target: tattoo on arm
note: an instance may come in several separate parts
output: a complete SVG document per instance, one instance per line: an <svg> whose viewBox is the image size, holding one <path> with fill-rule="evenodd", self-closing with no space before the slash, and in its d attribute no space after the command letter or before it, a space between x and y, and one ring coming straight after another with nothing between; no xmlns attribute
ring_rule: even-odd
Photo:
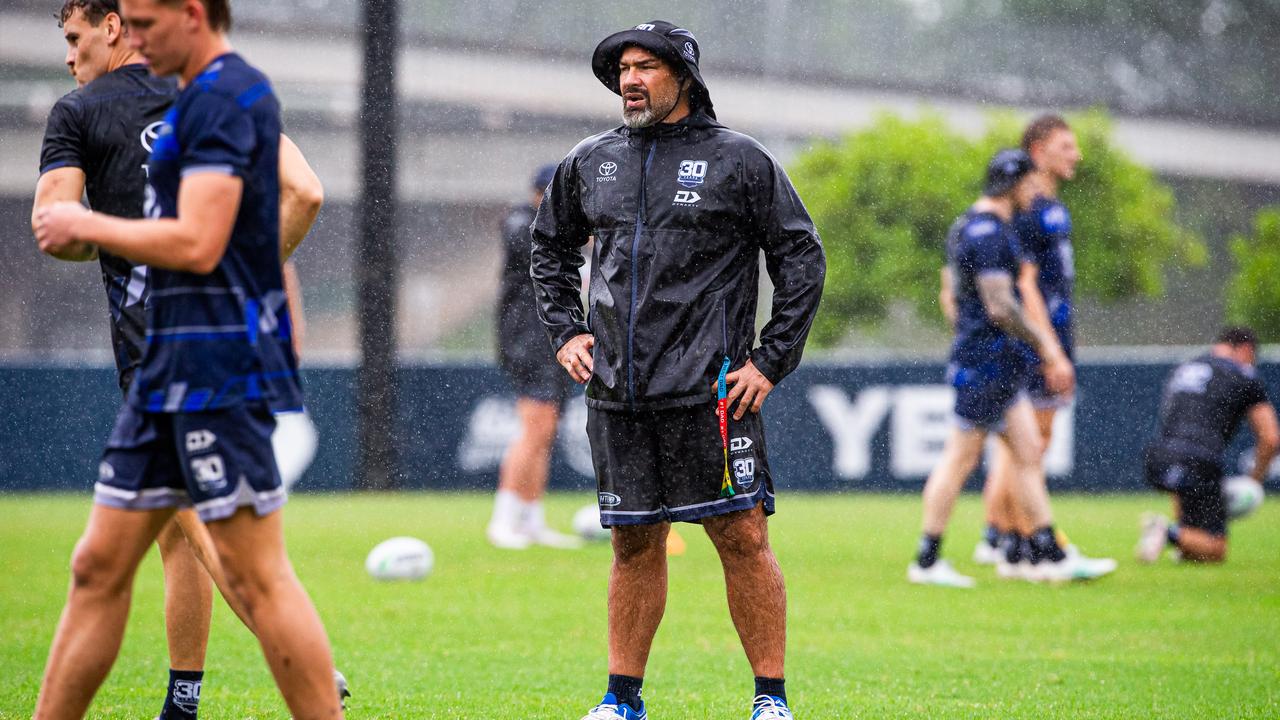
<svg viewBox="0 0 1280 720"><path fill-rule="evenodd" d="M1030 323L1014 295L1012 278L1008 273L992 273L980 274L977 279L977 286L982 303L992 322L1002 330L1031 344L1042 358L1055 345L1055 340L1047 335L1044 329Z"/></svg>

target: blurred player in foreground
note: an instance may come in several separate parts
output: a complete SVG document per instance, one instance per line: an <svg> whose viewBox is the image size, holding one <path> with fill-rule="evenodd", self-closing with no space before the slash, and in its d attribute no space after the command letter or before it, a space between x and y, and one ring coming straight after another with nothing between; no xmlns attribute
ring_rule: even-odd
<svg viewBox="0 0 1280 720"><path fill-rule="evenodd" d="M1280 432L1276 412L1255 369L1257 338L1250 328L1234 327L1222 331L1208 352L1177 367L1165 383L1158 433L1146 450L1145 477L1148 484L1172 495L1175 523L1158 514L1146 514L1136 553L1141 562L1155 562L1167 546L1177 549L1181 559L1204 562L1221 562L1226 558L1228 513L1223 491L1223 453L1243 419L1247 419L1256 439L1252 476L1261 486L1280 445Z"/></svg>
<svg viewBox="0 0 1280 720"><path fill-rule="evenodd" d="M655 20L607 37L595 50L592 66L599 81L622 98L623 126L583 140L559 165L533 225L532 273L543 319L560 363L575 381L587 384L588 425L603 525L611 526L614 557L609 590L609 678L605 696L585 720L647 717L640 690L652 642L665 608L667 589L666 543L671 522L700 522L718 551L726 579L729 609L755 678L752 720L789 720L784 681L786 598L783 577L769 543L767 520L775 506L760 409L772 388L797 366L820 298L825 270L824 252L809 216L781 166L754 140L720 125L699 70L699 45L690 31ZM756 298L762 249L774 288L772 314L754 348ZM580 302L581 250L594 237L587 317Z"/></svg>
<svg viewBox="0 0 1280 720"><path fill-rule="evenodd" d="M32 214L55 202L78 201L87 188L91 208L120 217L142 218L148 149L178 91L173 80L151 76L139 54L130 49L116 0L66 0L58 16L67 44L66 63L79 88L61 99L51 111L41 156L41 173ZM166 623L170 656L170 678L161 720L185 719L197 715L212 606L210 576L239 617L247 622L249 616L222 577L211 539L193 509L179 510L157 538L164 567ZM126 396L145 349L147 267L88 247L83 254L60 257L74 261L98 259L106 289L119 385ZM290 254L308 233L323 200L323 188L295 145L281 136L281 253ZM303 471L315 449L315 431L304 413L282 414L272 440L286 486ZM288 261L285 266L285 284L293 319L301 316L301 297L296 272ZM295 349L301 341L300 322L294 322Z"/></svg>
<svg viewBox="0 0 1280 720"><path fill-rule="evenodd" d="M1046 115L1034 119L1024 130L1021 146L1035 166L1020 189L1026 196L1019 201L1023 210L1015 216L1014 229L1023 253L1023 262L1017 278L1019 293L1028 322L1054 334L1068 363L1074 364L1073 304L1074 286L1074 266L1070 215L1058 197L1060 183L1074 179L1081 155L1075 134L1060 116ZM1001 578L1022 578L1029 571L1029 533L1034 529L1013 500L1013 460L1007 444L997 440L984 487L988 525L984 539L975 547L974 562L995 565ZM1027 376L1027 390L1046 452L1051 442L1055 416L1060 409L1069 408L1074 398L1071 392L1055 393L1048 387L1037 356ZM1059 530L1057 538L1068 554L1079 554ZM1098 566L1115 564L1107 560L1098 559Z"/></svg>
<svg viewBox="0 0 1280 720"><path fill-rule="evenodd" d="M280 262L279 107L266 79L231 50L224 34L231 22L227 0L125 0L121 9L128 26L127 46L110 49L117 60L133 52L143 56L157 75L179 75L181 90L162 123L141 136L151 144L142 221L87 211L76 201L55 202L36 209L33 225L42 250L59 257L87 257L98 251L131 261L147 279L146 333L148 340L102 462L90 522L73 556L73 585L50 654L35 716L42 718L81 717L113 663L121 641L137 564L178 508L193 504L211 535L227 584L259 641L291 712L298 718L341 718L325 631L285 555L279 509L285 497L271 449L272 409L302 408ZM133 90L160 103L143 78L133 78Z"/></svg>
<svg viewBox="0 0 1280 720"><path fill-rule="evenodd" d="M555 165L540 166L533 176L531 204L515 207L503 222L504 258L498 311L497 336L499 363L517 395L516 406L521 431L509 445L501 463L493 513L486 532L490 544L502 549L523 549L535 544L571 549L582 546L582 539L560 533L547 526L542 501L549 480L550 464L561 407L570 394L572 384L548 347L538 313L529 271L531 245L530 226L545 189L554 176Z"/></svg>
<svg viewBox="0 0 1280 720"><path fill-rule="evenodd" d="M955 427L947 440L942 457L925 484L923 532L916 558L907 570L910 582L967 588L974 585L973 579L957 572L940 554L942 536L960 489L979 461L988 434L997 433L1011 450L1013 501L1031 522L1030 551L1035 580L1056 581L1094 577L1102 572L1080 558L1069 558L1056 540L1043 474L1043 440L1036 426L1034 412L1024 390L1027 373L1031 372L1025 342L1040 360L1047 387L1056 393L1070 392L1075 375L1053 332L1029 321L1019 301L1015 279L1021 266L1021 250L1010 224L1023 201L1033 164L1022 150L1004 150L989 162L983 196L953 224L946 241L948 263L942 273L944 293L952 295L955 336L948 368L949 380L956 390Z"/></svg>

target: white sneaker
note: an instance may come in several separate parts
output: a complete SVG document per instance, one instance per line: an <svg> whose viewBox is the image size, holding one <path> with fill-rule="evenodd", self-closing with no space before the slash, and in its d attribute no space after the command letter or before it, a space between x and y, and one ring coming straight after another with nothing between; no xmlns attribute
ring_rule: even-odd
<svg viewBox="0 0 1280 720"><path fill-rule="evenodd" d="M1158 560L1168 543L1168 530L1170 522L1165 516L1155 513L1147 512L1142 515L1140 537L1135 550L1135 556L1142 563L1152 563Z"/></svg>
<svg viewBox="0 0 1280 720"><path fill-rule="evenodd" d="M1030 562L1024 559L1014 563L1009 563L1002 557L996 565L996 571L998 578L1006 580L1026 580L1033 581L1033 567Z"/></svg>
<svg viewBox="0 0 1280 720"><path fill-rule="evenodd" d="M934 585L959 588L973 588L976 583L974 578L960 574L945 560L940 559L928 568L921 568L915 561L909 565L907 574L909 582L917 584Z"/></svg>
<svg viewBox="0 0 1280 720"><path fill-rule="evenodd" d="M972 558L974 563L989 566L996 565L1003 560L1004 554L1000 548L991 546L984 540L980 540L975 547Z"/></svg>
<svg viewBox="0 0 1280 720"><path fill-rule="evenodd" d="M1106 558L1095 559L1078 555L1076 556L1066 556L1062 560L1055 562L1044 560L1032 566L1035 580L1054 583L1092 580L1106 575L1114 571L1117 565L1114 559Z"/></svg>
<svg viewBox="0 0 1280 720"><path fill-rule="evenodd" d="M782 699L771 695L759 695L753 699L751 720L794 720L792 713Z"/></svg>
<svg viewBox="0 0 1280 720"><path fill-rule="evenodd" d="M527 532L526 535L532 544L559 549L578 549L584 546L584 541L579 537L559 532L547 527L543 527L539 529Z"/></svg>
<svg viewBox="0 0 1280 720"><path fill-rule="evenodd" d="M490 524L485 532L490 544L496 548L510 550L521 550L529 548L532 541L528 535L516 531L512 528Z"/></svg>

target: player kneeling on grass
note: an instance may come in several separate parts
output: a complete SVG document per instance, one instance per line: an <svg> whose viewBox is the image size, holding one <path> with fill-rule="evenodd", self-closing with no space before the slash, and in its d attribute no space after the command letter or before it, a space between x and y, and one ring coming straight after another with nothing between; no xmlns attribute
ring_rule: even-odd
<svg viewBox="0 0 1280 720"><path fill-rule="evenodd" d="M284 547L280 508L285 496L272 452L272 408L301 408L302 400L291 343L280 259L278 154L280 146L279 106L266 78L232 51L224 34L231 21L227 0L122 0L120 10L129 28L129 45L147 59L155 75L179 75L181 90L152 144L144 210L147 220L128 220L88 211L76 202L55 203L37 210L33 224L41 249L52 254L82 254L95 248L151 268L145 351L103 456L90 521L74 555L72 587L52 646L35 714L39 718L81 718L113 663L122 639L134 573L147 549L178 507L193 505L208 527L230 587L246 609L277 683L294 718L341 718L327 638L313 605L291 569Z"/></svg>
<svg viewBox="0 0 1280 720"><path fill-rule="evenodd" d="M658 20L607 37L594 52L593 69L600 82L623 98L623 126L583 140L559 165L534 222L531 267L542 318L562 366L576 381L587 384L588 427L603 524L611 526L614 557L609 590L609 680L603 700L587 713L586 720L647 717L640 693L649 652L667 600L667 534L671 522L700 522L716 547L724 570L730 611L756 680L752 720L789 720L783 677L786 597L783 577L769 544L767 518L775 508L760 411L767 394L798 364L821 294L826 265L818 234L784 171L758 143L719 124L698 67L699 49L692 32ZM755 348L755 317L761 250L774 286L772 313ZM594 235L588 314L583 314L580 298L581 247Z"/></svg>
<svg viewBox="0 0 1280 720"><path fill-rule="evenodd" d="M908 579L915 583L972 588L974 580L957 572L939 556L942 536L960 489L979 461L988 434L997 432L1010 449L1013 500L1030 524L1030 562L1035 566L1030 578L1055 581L1095 577L1114 568L1098 568L1080 558L1068 557L1055 536L1043 473L1043 441L1024 389L1030 366L1026 342L1040 359L1047 386L1055 392L1069 392L1075 376L1052 331L1028 321L1019 302L1014 280L1021 265L1021 252L1009 222L1027 194L1022 191L1033 165L1022 150L1004 150L990 161L983 196L953 224L947 239L947 261L943 282L952 289L955 312L955 336L948 368L949 379L956 390L956 426L947 440L943 455L925 484L923 534L915 562L908 567Z"/></svg>
<svg viewBox="0 0 1280 720"><path fill-rule="evenodd" d="M1136 556L1143 562L1155 562L1167 545L1175 548L1182 559L1204 562L1221 562L1226 558L1228 509L1223 487L1223 453L1243 419L1247 418L1256 440L1252 478L1261 485L1280 444L1280 427L1264 384L1255 371L1257 337L1250 328L1234 327L1222 331L1208 353L1177 366L1165 384L1158 434L1145 451L1145 479L1150 485L1173 496L1175 523L1163 516L1151 513L1144 515Z"/></svg>

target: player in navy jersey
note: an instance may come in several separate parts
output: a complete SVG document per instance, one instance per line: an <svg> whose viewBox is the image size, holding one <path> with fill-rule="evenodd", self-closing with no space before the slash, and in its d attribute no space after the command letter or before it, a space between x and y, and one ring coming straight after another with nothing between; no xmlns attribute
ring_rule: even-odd
<svg viewBox="0 0 1280 720"><path fill-rule="evenodd" d="M1035 524L1031 539L1037 579L1056 581L1095 576L1093 567L1072 562L1057 542L1043 480L1042 445L1032 409L1023 390L1034 352L1050 387L1059 392L1068 391L1074 379L1070 365L1052 333L1029 322L1022 307L1015 281L1021 266L1022 252L1010 224L1021 203L1032 165L1029 157L1019 149L998 152L989 165L983 196L953 224L947 239L947 267L943 269L944 305L956 331L947 374L956 392L955 423L940 460L925 485L923 533L916 558L907 570L910 582L970 588L974 580L957 572L940 555L942 535L960 488L979 460L988 434L997 433L1013 450L1015 503Z"/></svg>
<svg viewBox="0 0 1280 720"><path fill-rule="evenodd" d="M41 175L32 212L53 202L78 200L87 191L91 208L122 217L141 217L149 146L164 115L177 93L176 82L150 75L138 54L129 49L116 0L66 0L58 16L67 44L66 63L79 88L63 97L51 111L41 154ZM197 715L212 605L211 577L238 616L249 625L248 615L221 575L212 541L193 510L179 510L157 537L165 574L165 604L170 656L170 677L161 720L184 720ZM146 267L104 252L97 254L107 292L111 331L120 387L126 391L141 360L145 339ZM310 230L323 199L323 188L295 145L281 136L281 252L290 254ZM285 469L297 467L300 446L305 451L308 425L304 415L283 415L272 439L285 483L290 481ZM292 317L300 317L300 289L291 263L286 263L286 286ZM63 260L93 260L92 251Z"/></svg>
<svg viewBox="0 0 1280 720"><path fill-rule="evenodd" d="M1028 321L1053 334L1068 361L1074 365L1073 305L1074 267L1070 215L1057 196L1061 183L1073 179L1082 156L1075 136L1068 124L1058 115L1044 115L1033 120L1024 130L1021 145L1035 166L1023 188L1022 209L1015 217L1013 226L1022 250L1023 262L1018 277L1018 287ZM1029 519L1017 513L1011 490L1012 461L1008 447L997 441L984 488L988 526L984 537L975 548L974 561L984 564L995 564L1001 577L1016 578L1027 573L1027 535L1032 529ZM1032 372L1027 374L1028 391L1045 449L1049 448L1056 412L1071 405L1073 393L1051 391L1038 367L1038 359L1033 359ZM1080 553L1060 531L1058 539L1070 555ZM1099 558L1095 564L1115 566L1112 561Z"/></svg>
<svg viewBox="0 0 1280 720"><path fill-rule="evenodd" d="M1145 471L1147 484L1172 495L1176 522L1155 514L1144 515L1142 535L1136 550L1139 561L1155 562L1167 545L1176 548L1183 559L1205 562L1221 562L1226 558L1228 513L1222 489L1224 451L1243 420L1247 419L1256 440L1251 477L1260 484L1264 482L1271 463L1280 447L1280 425L1264 384L1255 371L1257 339L1252 329L1243 327L1224 328L1209 352L1180 365L1171 373L1165 385L1157 434L1146 450Z"/></svg>
<svg viewBox="0 0 1280 720"><path fill-rule="evenodd" d="M271 449L272 410L302 407L280 263L279 107L267 79L232 51L225 37L231 17L226 0L127 0L121 4L130 46L147 59L156 75L179 75L181 91L152 142L142 220L115 218L68 201L38 209L34 224L41 250L62 256L104 251L150 268L145 350L104 455L89 524L73 559L73 585L54 641L35 716L81 717L118 652L129 603L129 590L136 565L177 507L193 505L207 525L233 592L246 608L277 682L295 718L341 717L341 709L332 689L332 664L325 632L284 551L279 510L285 499Z"/></svg>

